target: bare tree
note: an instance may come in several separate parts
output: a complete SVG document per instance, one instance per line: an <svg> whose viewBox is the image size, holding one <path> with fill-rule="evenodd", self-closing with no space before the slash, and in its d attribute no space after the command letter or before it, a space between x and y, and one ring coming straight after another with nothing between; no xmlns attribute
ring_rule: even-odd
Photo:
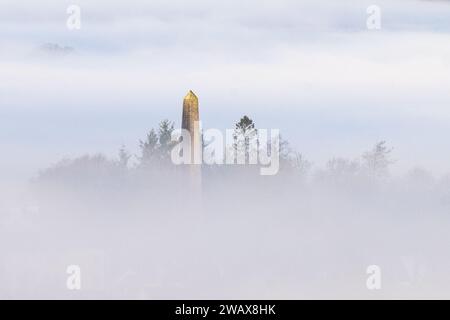
<svg viewBox="0 0 450 320"><path fill-rule="evenodd" d="M119 150L118 157L118 165L123 168L127 168L128 166L129 159L132 157L123 145Z"/></svg>
<svg viewBox="0 0 450 320"><path fill-rule="evenodd" d="M389 167L394 161L390 159L390 155L394 148L388 148L385 141L381 141L376 143L372 150L366 152L362 155L363 163L364 168L365 168L370 176L376 178L382 178L388 176L389 172Z"/></svg>

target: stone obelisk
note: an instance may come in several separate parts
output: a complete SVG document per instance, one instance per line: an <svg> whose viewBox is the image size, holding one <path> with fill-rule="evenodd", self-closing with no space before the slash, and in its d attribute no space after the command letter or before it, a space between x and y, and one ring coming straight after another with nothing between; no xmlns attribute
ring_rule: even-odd
<svg viewBox="0 0 450 320"><path fill-rule="evenodd" d="M189 131L191 139L190 144L191 148L191 159L189 167L189 176L191 186L198 189L199 194L201 187L201 173L202 151L202 144L200 131L199 114L199 102L197 96L190 90L185 97L183 103L182 125L182 129Z"/></svg>

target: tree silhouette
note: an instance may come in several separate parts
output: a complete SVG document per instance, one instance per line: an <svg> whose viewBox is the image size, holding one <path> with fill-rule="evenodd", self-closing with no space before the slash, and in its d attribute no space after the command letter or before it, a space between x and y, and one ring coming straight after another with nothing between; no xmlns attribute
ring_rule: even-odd
<svg viewBox="0 0 450 320"><path fill-rule="evenodd" d="M368 172L370 176L377 178L381 178L386 177L389 173L388 169L391 164L395 162L390 159L390 155L393 149L386 146L386 141L381 141L376 143L372 150L365 152L362 156L363 161L363 165Z"/></svg>
<svg viewBox="0 0 450 320"><path fill-rule="evenodd" d="M141 139L140 142L141 155L139 159L140 161L140 165L145 166L146 166L154 162L157 156L158 142L158 136L153 128L147 135L146 140L142 141Z"/></svg>
<svg viewBox="0 0 450 320"><path fill-rule="evenodd" d="M245 154L245 164L249 164L250 152L254 153L258 155L259 142L257 138L257 130L253 121L248 116L244 115L235 125L235 129L233 134L234 142L233 147L236 152L240 150L244 150ZM255 144L257 145L253 146L250 144L254 139L256 139ZM252 151L252 147L255 147L257 149Z"/></svg>
<svg viewBox="0 0 450 320"><path fill-rule="evenodd" d="M146 167L150 165L155 165L159 166L168 164L170 161L170 153L172 148L174 144L171 140L171 136L174 129L174 124L168 120L164 120L159 123L158 133L155 129L151 129L144 141L140 140L141 157L139 157L140 165Z"/></svg>
<svg viewBox="0 0 450 320"><path fill-rule="evenodd" d="M125 148L124 144L119 150L118 157L119 157L118 164L119 166L123 168L127 168L128 166L129 158L130 160L131 156Z"/></svg>

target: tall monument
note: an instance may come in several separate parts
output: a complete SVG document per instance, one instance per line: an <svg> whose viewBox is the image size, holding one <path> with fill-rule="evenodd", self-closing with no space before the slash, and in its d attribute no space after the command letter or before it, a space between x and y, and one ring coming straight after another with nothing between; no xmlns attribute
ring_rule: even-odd
<svg viewBox="0 0 450 320"><path fill-rule="evenodd" d="M199 114L199 102L197 96L192 92L194 91L189 91L185 97L183 103L182 125L182 129L189 131L191 139L190 143L191 147L191 163L189 166L190 178L192 185L201 188L201 173L202 151L202 144L200 131Z"/></svg>

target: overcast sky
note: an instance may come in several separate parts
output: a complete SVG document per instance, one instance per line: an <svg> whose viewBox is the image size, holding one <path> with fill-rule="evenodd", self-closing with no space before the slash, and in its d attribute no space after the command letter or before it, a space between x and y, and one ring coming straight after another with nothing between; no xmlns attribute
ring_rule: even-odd
<svg viewBox="0 0 450 320"><path fill-rule="evenodd" d="M402 171L418 164L438 173L450 172L450 15L450 1L391 0L387 1L336 0L322 1L266 0L188 1L159 0L143 1L42 1L0 0L0 142L4 155L0 161L0 174L11 179L26 179L42 168L64 157L96 152L113 155L123 143L133 152L137 152L138 141L161 119L168 118L180 124L182 98L190 88L200 97L200 110L204 128L230 128L244 113L253 118L259 128L279 128L292 145L320 167L332 156L356 157L378 140L387 140L395 149L396 167ZM66 9L72 3L81 7L81 30L68 31ZM368 30L366 8L375 3L381 8L381 30ZM74 48L74 52L66 56L46 53L41 47L47 42Z"/></svg>

